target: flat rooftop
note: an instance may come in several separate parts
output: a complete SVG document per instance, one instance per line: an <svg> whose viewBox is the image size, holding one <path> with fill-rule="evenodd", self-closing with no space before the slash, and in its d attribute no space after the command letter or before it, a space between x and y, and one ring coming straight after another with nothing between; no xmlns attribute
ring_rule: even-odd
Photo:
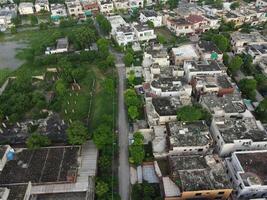
<svg viewBox="0 0 267 200"><path fill-rule="evenodd" d="M60 49L67 48L68 46L68 38L61 38L57 40L57 47L55 48Z"/></svg>
<svg viewBox="0 0 267 200"><path fill-rule="evenodd" d="M236 140L246 139L250 139L255 142L263 141L267 141L267 135L265 131L260 129L258 123L254 118L250 117L243 117L242 119L238 118L225 118L219 117L214 119L216 124L223 139L225 143L233 143L235 139Z"/></svg>
<svg viewBox="0 0 267 200"><path fill-rule="evenodd" d="M157 113L161 116L163 116L176 115L177 113L178 107L179 109L182 105L183 107L182 103L178 97L157 97L152 99L152 103Z"/></svg>
<svg viewBox="0 0 267 200"><path fill-rule="evenodd" d="M147 24L139 23L133 26L137 29L136 30L140 32L145 31L152 30Z"/></svg>
<svg viewBox="0 0 267 200"><path fill-rule="evenodd" d="M196 191L205 190L222 189L226 189L231 188L227 175L224 170L224 168L218 156L208 155L204 157L202 156L169 156L170 167L171 171L171 178L177 185L182 191Z"/></svg>
<svg viewBox="0 0 267 200"><path fill-rule="evenodd" d="M258 32L244 33L239 32L235 32L231 34L231 38L234 40L247 41L248 43L259 42L267 42L267 39L262 35Z"/></svg>
<svg viewBox="0 0 267 200"><path fill-rule="evenodd" d="M9 195L7 200L24 200L25 194L28 187L28 184L24 184L22 185L18 185L8 186L8 189L10 189Z"/></svg>
<svg viewBox="0 0 267 200"><path fill-rule="evenodd" d="M212 142L211 136L210 136L208 127L204 121L198 121L189 123L181 122L171 122L167 124L167 131L169 138L170 146L171 148L176 147L197 146L202 146L207 145Z"/></svg>
<svg viewBox="0 0 267 200"><path fill-rule="evenodd" d="M252 184L254 184L267 185L267 151L254 151L252 152L240 152L236 153L236 155L244 171L244 173L240 173L245 185L248 186Z"/></svg>
<svg viewBox="0 0 267 200"><path fill-rule="evenodd" d="M54 182L62 183L69 182L67 179L68 175L73 174L71 175L76 177L78 166L78 159L80 148L79 146L72 146L68 147L56 147L44 148L35 150L21 149L21 151L16 151L15 159L7 162L3 170L0 175L0 185L6 185L22 183L28 183L30 180L33 184L48 183L56 183Z"/></svg>
<svg viewBox="0 0 267 200"><path fill-rule="evenodd" d="M195 47L193 44L189 44L187 45L183 45L179 47L175 48L172 48L172 51L175 56L181 56L181 57L183 56L188 57L197 58L199 57Z"/></svg>
<svg viewBox="0 0 267 200"><path fill-rule="evenodd" d="M200 75L195 77L195 78L197 81L199 83L206 86L207 87L211 87L228 88L233 88L232 84L227 75L220 75L217 74L213 75Z"/></svg>
<svg viewBox="0 0 267 200"><path fill-rule="evenodd" d="M241 96L239 100L238 96L234 93L232 94L226 94L222 97L221 97L216 94L205 94L201 96L201 103L206 105L206 107L213 115L216 111L220 110L222 110L226 113L244 113L246 110L246 108L242 101Z"/></svg>
<svg viewBox="0 0 267 200"><path fill-rule="evenodd" d="M216 52L220 54L222 53L212 41L200 41L198 44L198 45L200 48L201 49L205 52Z"/></svg>
<svg viewBox="0 0 267 200"><path fill-rule="evenodd" d="M191 62L191 66L192 66L190 69L191 72L198 71L220 71L222 70L220 64L217 62L213 60L212 60L205 62L189 61L187 62Z"/></svg>
<svg viewBox="0 0 267 200"><path fill-rule="evenodd" d="M157 17L158 16L156 12L153 10L145 10L141 12L141 13L147 17Z"/></svg>
<svg viewBox="0 0 267 200"><path fill-rule="evenodd" d="M172 77L166 78L161 77L158 79L156 79L151 82L151 85L152 87L161 89L163 92L170 91L178 91L182 89L184 85L188 84L187 83L185 79L181 77L177 78L170 78Z"/></svg>

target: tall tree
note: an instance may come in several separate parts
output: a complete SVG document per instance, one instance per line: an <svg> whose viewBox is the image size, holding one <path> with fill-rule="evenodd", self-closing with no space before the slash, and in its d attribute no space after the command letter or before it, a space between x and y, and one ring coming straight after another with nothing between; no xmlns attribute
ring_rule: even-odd
<svg viewBox="0 0 267 200"><path fill-rule="evenodd" d="M245 78L246 79L242 79L239 83L240 90L241 90L243 94L247 96L249 98L253 100L255 99L256 95L256 90L255 92L257 85L257 81L253 79L249 79Z"/></svg>
<svg viewBox="0 0 267 200"><path fill-rule="evenodd" d="M134 59L133 55L129 52L127 53L126 54L123 59L124 61L124 65L125 63L126 67L130 67L132 64L134 60Z"/></svg>
<svg viewBox="0 0 267 200"><path fill-rule="evenodd" d="M240 69L243 63L242 58L239 56L235 56L230 62L229 67L230 71L234 74Z"/></svg>
<svg viewBox="0 0 267 200"><path fill-rule="evenodd" d="M93 30L87 26L84 26L74 30L72 35L73 37L74 42L78 48L83 49L87 47L90 47L92 43L96 41L96 35L94 31L95 30Z"/></svg>
<svg viewBox="0 0 267 200"><path fill-rule="evenodd" d="M93 135L93 140L98 149L102 149L107 145L109 145L113 143L112 138L112 130L105 124L100 125L94 132Z"/></svg>
<svg viewBox="0 0 267 200"><path fill-rule="evenodd" d="M129 149L130 153L130 161L138 165L142 163L142 162L145 157L145 153L144 146L143 141L144 143L144 138L142 134L140 132L136 132L135 134L134 132L133 138L134 142L133 143L130 147Z"/></svg>
<svg viewBox="0 0 267 200"><path fill-rule="evenodd" d="M225 36L221 35L214 35L212 39L219 49L223 52L225 52L229 46L229 41Z"/></svg>
<svg viewBox="0 0 267 200"><path fill-rule="evenodd" d="M34 133L27 139L26 144L29 149L37 149L41 147L49 146L51 143L50 139L46 136L41 135L37 133Z"/></svg>
<svg viewBox="0 0 267 200"><path fill-rule="evenodd" d="M97 21L103 33L107 35L110 34L112 28L110 23L107 19L103 14L98 14L96 17L96 21Z"/></svg>

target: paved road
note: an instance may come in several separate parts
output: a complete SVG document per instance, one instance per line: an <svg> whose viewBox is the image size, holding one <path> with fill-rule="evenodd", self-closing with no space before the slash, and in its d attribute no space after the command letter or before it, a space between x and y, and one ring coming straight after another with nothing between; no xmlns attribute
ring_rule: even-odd
<svg viewBox="0 0 267 200"><path fill-rule="evenodd" d="M122 57L121 54L118 54L114 53L114 54L117 59L117 65L119 83L118 88L118 121L119 143L119 167L118 171L119 179L119 192L122 200L127 200L129 199L130 177L130 173L128 157L129 157L128 148L128 124L125 106L124 103L124 98L123 94L125 89L125 66L121 62Z"/></svg>

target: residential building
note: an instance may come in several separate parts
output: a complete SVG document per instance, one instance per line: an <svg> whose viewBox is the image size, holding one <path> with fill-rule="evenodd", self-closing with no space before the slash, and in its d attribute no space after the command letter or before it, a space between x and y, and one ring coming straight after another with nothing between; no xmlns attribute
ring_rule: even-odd
<svg viewBox="0 0 267 200"><path fill-rule="evenodd" d="M56 21L60 20L62 18L67 17L67 13L66 8L64 4L52 4L50 5L51 15L51 19L55 20Z"/></svg>
<svg viewBox="0 0 267 200"><path fill-rule="evenodd" d="M263 44L257 45L248 45L246 48L246 53L250 55L253 59L253 63L256 64L260 62L263 58L267 58L267 43Z"/></svg>
<svg viewBox="0 0 267 200"><path fill-rule="evenodd" d="M209 93L215 93L219 96L224 96L225 94L229 94L233 93L235 89L233 86L233 84L228 76L225 74L206 75L204 74L205 75L196 76L191 79L191 84L195 93L199 95L201 95Z"/></svg>
<svg viewBox="0 0 267 200"><path fill-rule="evenodd" d="M170 60L171 58L172 63L176 65L180 65L184 63L185 60L198 60L200 57L199 53L196 48L195 45L191 44L187 44L174 48L172 48L171 53Z"/></svg>
<svg viewBox="0 0 267 200"><path fill-rule="evenodd" d="M139 17L141 22L143 23L147 23L149 21L153 23L154 27L158 27L162 26L162 16L154 11L152 10L145 10L140 13L140 17Z"/></svg>
<svg viewBox="0 0 267 200"><path fill-rule="evenodd" d="M29 15L34 13L34 8L33 3L29 2L21 2L19 5L18 10L21 16L22 15Z"/></svg>
<svg viewBox="0 0 267 200"><path fill-rule="evenodd" d="M0 9L0 31L4 31L8 28L12 26L12 18L15 18L17 15L17 5L15 4L9 4L5 6Z"/></svg>
<svg viewBox="0 0 267 200"><path fill-rule="evenodd" d="M236 26L238 26L242 25L245 21L245 16L239 13L231 11L229 11L221 17L223 17L223 20L226 20L224 21L228 23L230 22L234 22Z"/></svg>
<svg viewBox="0 0 267 200"><path fill-rule="evenodd" d="M225 117L217 117L213 118L210 129L213 135L214 141L217 146L216 148L218 152L221 156L226 156L235 151L254 150L267 149L267 134L262 125L260 121L258 121L249 113L246 114L249 116Z"/></svg>
<svg viewBox="0 0 267 200"><path fill-rule="evenodd" d="M144 0L129 0L129 5L130 9L135 10L133 9L143 8L144 4Z"/></svg>
<svg viewBox="0 0 267 200"><path fill-rule="evenodd" d="M170 62L169 60L169 56L166 50L167 49L156 49L152 48L147 50L144 52L144 60L146 60L151 64L156 63L160 65L161 66L169 66Z"/></svg>
<svg viewBox="0 0 267 200"><path fill-rule="evenodd" d="M233 48L233 49L236 53L240 53L244 51L246 46L251 45L256 45L267 44L267 40L266 37L265 37L258 32L244 33L239 32L235 32L231 34L231 44Z"/></svg>
<svg viewBox="0 0 267 200"><path fill-rule="evenodd" d="M35 3L35 10L36 12L45 11L50 11L49 6L49 1L47 0L36 0Z"/></svg>
<svg viewBox="0 0 267 200"><path fill-rule="evenodd" d="M211 60L207 61L186 61L184 62L184 66L185 76L188 81L192 81L192 80L194 77L210 75L212 76L217 75L221 75L226 73L226 69L224 65L222 63L218 63L218 62L214 60Z"/></svg>
<svg viewBox="0 0 267 200"><path fill-rule="evenodd" d="M29 182L24 184L18 185L12 185L0 187L0 199L3 200L29 200L31 199L30 192L32 187L31 182Z"/></svg>
<svg viewBox="0 0 267 200"><path fill-rule="evenodd" d="M112 13L114 9L114 6L112 1L110 0L99 0L98 2L99 8L101 13L108 14Z"/></svg>
<svg viewBox="0 0 267 200"><path fill-rule="evenodd" d="M160 125L164 124L168 122L175 121L177 120L177 111L180 107L191 104L191 97L187 95L182 95L178 97L155 97L157 98L148 97L144 100L146 100L146 111L148 123L151 126Z"/></svg>
<svg viewBox="0 0 267 200"><path fill-rule="evenodd" d="M192 88L183 77L164 77L164 76L153 80L150 84L150 93L157 96L164 97L176 96L186 95L191 96L192 90Z"/></svg>
<svg viewBox="0 0 267 200"><path fill-rule="evenodd" d="M198 155L182 156L173 155L168 157L169 167L169 176L163 176L163 185L165 200L173 200L196 199L221 199L225 200L228 199L232 191L232 188L221 159L216 155L210 155L202 156ZM162 168L163 169L159 164L160 172Z"/></svg>
<svg viewBox="0 0 267 200"><path fill-rule="evenodd" d="M114 15L112 16L107 16L107 20L108 19L110 23L112 28L111 33L111 35L116 35L117 28L126 25L124 26L129 26L131 25L127 24L125 20L119 15Z"/></svg>
<svg viewBox="0 0 267 200"><path fill-rule="evenodd" d="M230 181L233 183L235 196L239 199L258 199L267 197L267 184L266 180L267 174L266 170L267 152L266 150L260 150L258 151L251 151L237 152L233 152L231 156L225 159L226 164L228 173L230 177Z"/></svg>
<svg viewBox="0 0 267 200"><path fill-rule="evenodd" d="M212 146L213 142L211 135L209 131L209 127L206 125L205 121L196 121L194 122L171 122L167 123L166 127L167 131L167 141L169 149L169 155L180 155L191 154L189 155L198 154L206 154L211 146Z"/></svg>
<svg viewBox="0 0 267 200"><path fill-rule="evenodd" d="M134 30L131 26L127 25L122 25L118 27L117 27L114 37L118 44L121 46L128 45L126 44L133 43L136 39Z"/></svg>
<svg viewBox="0 0 267 200"><path fill-rule="evenodd" d="M267 1L265 0L256 0L256 5L255 3L256 7L267 7Z"/></svg>
<svg viewBox="0 0 267 200"><path fill-rule="evenodd" d="M74 17L83 18L84 16L84 14L82 6L80 2L75 0L74 1L72 0L68 0L68 2L66 1L67 8L68 14L69 15Z"/></svg>
<svg viewBox="0 0 267 200"><path fill-rule="evenodd" d="M223 117L243 116L246 111L247 111L245 106L242 100L240 93L236 92L229 94L225 94L222 96L217 95L219 94L205 94L200 96L200 98L199 103L206 109L215 117Z"/></svg>
<svg viewBox="0 0 267 200"><path fill-rule="evenodd" d="M197 50L198 49L200 56L203 60L211 60L209 59L215 60L222 61L223 55L222 51L219 50L215 44L211 41L205 41L201 40L203 41L198 42L196 46Z"/></svg>
<svg viewBox="0 0 267 200"><path fill-rule="evenodd" d="M115 9L120 10L128 10L130 8L129 5L129 1L127 0L113 0L114 5Z"/></svg>
<svg viewBox="0 0 267 200"><path fill-rule="evenodd" d="M57 40L56 45L55 47L47 47L47 50L46 48L45 54L52 54L61 53L68 52L69 48L69 43L68 38L61 38Z"/></svg>
<svg viewBox="0 0 267 200"><path fill-rule="evenodd" d="M34 150L30 150L23 148L15 149L13 157L8 160L0 173L0 187L5 187L10 190L8 199L21 199L26 200L34 198L39 199L44 195L53 195L53 199L75 199L73 198L68 198L68 194L79 194L83 193L85 198L86 194L89 199L94 199L95 177L96 175L98 151L92 141L88 141L81 146L55 146L46 148L42 148ZM65 198L58 198L56 197L64 192ZM20 198L16 198L15 194L19 195ZM17 188L12 193L13 187Z"/></svg>
<svg viewBox="0 0 267 200"><path fill-rule="evenodd" d="M92 15L94 16L98 14L99 12L99 7L97 2L95 1L92 2L84 1L80 4L82 4L83 9L86 16L92 16Z"/></svg>
<svg viewBox="0 0 267 200"><path fill-rule="evenodd" d="M267 77L267 58L263 58L260 62L259 60L259 66L263 74L265 74Z"/></svg>
<svg viewBox="0 0 267 200"><path fill-rule="evenodd" d="M137 24L133 26L137 40L140 41L150 41L148 40L156 39L157 36L156 35L154 32L154 29L150 28L149 27L147 24L145 24L139 23L141 24Z"/></svg>

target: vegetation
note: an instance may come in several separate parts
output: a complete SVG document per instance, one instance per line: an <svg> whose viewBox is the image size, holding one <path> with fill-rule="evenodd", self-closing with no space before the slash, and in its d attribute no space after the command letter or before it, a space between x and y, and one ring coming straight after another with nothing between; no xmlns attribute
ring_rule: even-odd
<svg viewBox="0 0 267 200"><path fill-rule="evenodd" d="M264 98L264 100L260 102L260 103L256 109L256 113L255 111L257 117L264 122L267 122L267 98Z"/></svg>
<svg viewBox="0 0 267 200"><path fill-rule="evenodd" d="M74 121L67 130L68 142L73 145L80 145L84 143L88 138L88 131L87 129L82 122L78 121Z"/></svg>
<svg viewBox="0 0 267 200"><path fill-rule="evenodd" d="M133 138L134 141L129 148L130 155L129 159L130 163L135 163L133 164L139 165L141 164L145 157L144 143L144 139L143 135L139 132L135 132L137 133L134 133Z"/></svg>
<svg viewBox="0 0 267 200"><path fill-rule="evenodd" d="M255 100L256 94L257 81L253 79L249 79L245 78L246 79L242 79L239 83L239 87L242 93L243 94L248 98L254 100Z"/></svg>
<svg viewBox="0 0 267 200"><path fill-rule="evenodd" d="M179 109L178 108L177 115L177 119L178 121L191 122L199 120L204 120L209 121L211 119L211 115L204 109L199 105L192 105L194 106L187 105L189 106L184 106Z"/></svg>
<svg viewBox="0 0 267 200"><path fill-rule="evenodd" d="M167 3L168 4L170 9L172 10L176 8L177 8L179 1L180 0L168 0Z"/></svg>
<svg viewBox="0 0 267 200"><path fill-rule="evenodd" d="M160 190L158 185L156 184L150 184L146 182L145 182L141 184L139 184L137 183L133 185L131 195L131 199L133 200L150 199L159 200L163 200L163 199L160 194Z"/></svg>
<svg viewBox="0 0 267 200"><path fill-rule="evenodd" d="M133 64L134 58L132 53L128 52L129 53L126 53L123 59L124 63L126 67L129 67Z"/></svg>
<svg viewBox="0 0 267 200"><path fill-rule="evenodd" d="M109 190L109 188L108 184L102 181L97 181L96 188L96 193L98 198L100 199L104 196L106 195Z"/></svg>
<svg viewBox="0 0 267 200"><path fill-rule="evenodd" d="M104 34L108 35L111 31L112 28L110 23L103 14L98 14L96 17L96 21L97 21L100 27L100 28Z"/></svg>
<svg viewBox="0 0 267 200"><path fill-rule="evenodd" d="M32 149L37 149L42 147L49 146L51 143L50 139L47 136L41 135L37 133L33 133L27 140L26 142L27 148Z"/></svg>
<svg viewBox="0 0 267 200"><path fill-rule="evenodd" d="M238 2L233 2L230 6L231 11L232 10L236 10L240 5L240 3Z"/></svg>
<svg viewBox="0 0 267 200"><path fill-rule="evenodd" d="M128 109L128 114L131 120L135 120L139 117L141 112L142 106L143 105L141 100L134 89L127 89L124 94L125 102Z"/></svg>
<svg viewBox="0 0 267 200"><path fill-rule="evenodd" d="M243 63L242 59L241 57L237 55L236 57L235 55L234 59L233 57L229 64L229 69L232 74L235 74L241 67Z"/></svg>

